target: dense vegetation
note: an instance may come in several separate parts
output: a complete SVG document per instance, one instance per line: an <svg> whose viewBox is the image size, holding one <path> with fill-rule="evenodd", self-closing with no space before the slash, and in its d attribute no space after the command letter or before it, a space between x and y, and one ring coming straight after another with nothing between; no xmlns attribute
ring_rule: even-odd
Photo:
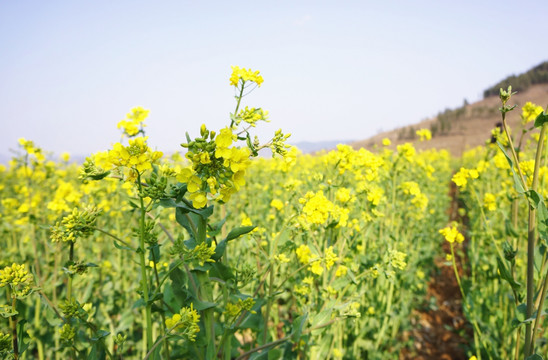
<svg viewBox="0 0 548 360"><path fill-rule="evenodd" d="M517 75L511 75L489 88L484 91L484 97L495 96L499 96L499 90L502 88L506 89L509 85L516 91L522 92L526 90L532 85L548 83L548 60L536 66L527 72Z"/></svg>
<svg viewBox="0 0 548 360"><path fill-rule="evenodd" d="M5 244L0 260L0 316L0 355L13 359L386 359L406 351L413 355L413 338L402 335L417 326L416 309L432 306L425 297L429 279L438 271L436 258L455 271L471 336L464 350L470 359L542 359L547 350L543 322L548 280L548 211L545 204L548 153L544 146L548 114L530 102L521 109L523 132L534 134L529 140L513 139L505 121L513 109L509 104L511 91L501 91L503 127L492 132L498 143L470 151L461 159L452 159L446 151L417 151L411 142L389 151L389 139L377 153L342 145L329 153L299 156L296 149L284 144L288 137L280 130L263 145L252 133L253 127L268 119L268 113L260 108L243 107L243 97L263 82L258 72L234 67L230 82L236 93L236 106L223 129L214 132L203 125L194 139L188 133L182 146L187 149L184 160L178 153L169 157L148 147L144 124L149 110L135 108L118 124L128 141L114 144L111 150L93 154L81 165L70 164L68 155L56 162L47 159L46 153L31 140L19 139L19 153L7 167L0 167L0 231ZM472 220L463 224L448 222L449 182L455 182L464 205L457 211ZM267 146L276 158L251 160ZM433 134L426 128L414 132L420 141L428 141ZM459 272L456 258L465 259ZM439 244L450 244L446 253Z"/></svg>

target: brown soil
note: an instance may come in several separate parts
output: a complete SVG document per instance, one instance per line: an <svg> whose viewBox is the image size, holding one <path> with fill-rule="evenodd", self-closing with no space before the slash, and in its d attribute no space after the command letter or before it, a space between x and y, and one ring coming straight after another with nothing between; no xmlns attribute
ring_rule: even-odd
<svg viewBox="0 0 548 360"><path fill-rule="evenodd" d="M498 109L501 105L499 97L489 97L482 100L466 106L464 116L454 121L448 134L433 137L431 141L420 142L416 140L412 141L417 149L421 150L433 148L438 149L446 149L453 155L459 157L464 151L484 144L491 136L491 131L502 118ZM528 101L544 107L548 104L548 83L533 86L524 92L513 95L508 105L517 105L516 109L508 114L508 122L515 134L519 134L520 124L521 107ZM394 149L397 145L411 141L397 138L402 127L394 130L381 133L368 139L355 142L350 145L357 149L363 147L369 149L380 147L384 138L389 138L393 144L389 147ZM414 129L429 128L431 124L435 122L437 118L432 118L412 125Z"/></svg>
<svg viewBox="0 0 548 360"><path fill-rule="evenodd" d="M435 359L448 360L468 360L465 351L472 336L471 328L462 312L462 298L453 268L449 265L445 258L440 256L434 262L436 270L428 285L425 305L433 302L435 306L421 310L415 310L416 328L403 336L413 339L413 346L405 350L400 356L400 360L431 360ZM458 217L458 209L457 190L452 182L450 193L452 199L450 208L448 211L450 220L454 220L466 225L467 219ZM463 244L455 245L456 260L460 277L465 275L461 264L467 260L457 254L469 243L467 238ZM450 253L450 244L440 239L442 243L443 253Z"/></svg>

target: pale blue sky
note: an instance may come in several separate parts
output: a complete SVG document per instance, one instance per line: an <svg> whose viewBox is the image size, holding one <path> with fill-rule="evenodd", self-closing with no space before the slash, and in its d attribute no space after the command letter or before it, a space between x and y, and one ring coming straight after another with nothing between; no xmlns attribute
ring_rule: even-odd
<svg viewBox="0 0 548 360"><path fill-rule="evenodd" d="M536 1L247 1L23 1L0 0L0 107L1 111L0 154L9 155L8 148L15 148L19 137L33 140L45 150L83 155L107 149L121 137L116 125L134 105L151 109L147 130L151 145L165 152L179 150L185 131L196 137L203 122L213 129L224 127L234 106L233 90L227 82L233 65L260 70L265 83L245 99L247 105L262 107L270 112L271 123L262 126L259 135L265 141L278 127L293 134L292 141L357 140L432 116L444 108L462 105L464 97L471 101L479 100L484 89L510 74L522 72L548 59L546 40L548 32L548 1Z"/></svg>

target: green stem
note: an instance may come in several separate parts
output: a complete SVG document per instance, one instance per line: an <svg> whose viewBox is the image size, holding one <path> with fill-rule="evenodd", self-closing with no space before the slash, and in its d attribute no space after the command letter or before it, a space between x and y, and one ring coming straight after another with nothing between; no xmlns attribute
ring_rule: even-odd
<svg viewBox="0 0 548 360"><path fill-rule="evenodd" d="M237 112L238 112L242 97L243 97L243 93L244 89L245 81L242 80L242 82L239 95L237 97L237 104L234 112L234 116L237 116ZM234 120L231 120L231 124L230 126L231 128L234 124Z"/></svg>
<svg viewBox="0 0 548 360"><path fill-rule="evenodd" d="M388 322L391 317L390 313L391 311L392 301L394 289L394 281L390 281L390 283L387 298L387 303L384 320L382 325L375 345L375 349L378 349L384 337L384 332L385 334L388 324Z"/></svg>
<svg viewBox="0 0 548 360"><path fill-rule="evenodd" d="M536 240L536 209L529 205L528 238L528 251L527 256L528 260L527 267L527 318L533 317L534 307L534 292L535 288L534 279L534 259ZM548 125L544 124L541 129L535 159L535 164L532 185L532 191L536 191L538 187L538 179L543 147L545 133ZM535 332L532 327L532 323L529 321L526 325L525 343L524 352L526 358L534 352ZM537 312L537 319L535 322L535 329L537 325L542 310L541 304ZM545 291L547 279L545 277L545 285L543 285L543 291ZM542 297L540 303L543 304L544 300Z"/></svg>
<svg viewBox="0 0 548 360"><path fill-rule="evenodd" d="M250 350L240 355L236 360L241 360L246 359L250 355L261 350L269 348L280 344L291 339L291 335L284 337L269 343L260 346ZM302 335L306 335L312 332L312 331L320 329L328 326L334 323L340 319L336 318L327 322L313 327L307 330L302 332Z"/></svg>
<svg viewBox="0 0 548 360"><path fill-rule="evenodd" d="M11 329L12 333L12 337L13 355L15 360L19 360L19 349L18 345L17 328L17 315L16 315L9 317L9 322ZM16 307L16 298L14 295L12 298L12 311L15 311Z"/></svg>
<svg viewBox="0 0 548 360"><path fill-rule="evenodd" d="M526 191L528 190L527 183L524 176L522 171L519 165L519 159L516 152L511 138L506 120L506 114L503 112L502 114L503 126L505 133L507 137L514 161L521 179L523 187Z"/></svg>
<svg viewBox="0 0 548 360"><path fill-rule="evenodd" d="M460 276L458 272L454 251L453 243L451 243L450 246L451 251L452 263L453 268L462 299L463 307L465 307L469 315L470 320L475 330L475 332L479 337L483 347L488 351L487 345L484 340L482 333L476 320L472 318L472 314L471 309L467 303L465 294L461 282ZM481 352L478 348L478 360L481 360Z"/></svg>
<svg viewBox="0 0 548 360"><path fill-rule="evenodd" d="M135 250L131 245L131 244L110 233L106 231L96 227L92 227L93 230L100 232L110 237L119 242L125 246L130 248L131 250L135 251Z"/></svg>
<svg viewBox="0 0 548 360"><path fill-rule="evenodd" d="M139 223L140 227L139 238L139 248L137 251L139 254L141 273L141 288L143 295L143 299L145 303L145 319L144 323L146 338L144 338L145 344L145 349L149 349L153 343L152 325L151 308L151 304L149 304L149 290L145 254L145 222L146 210L142 196L140 194L142 193L141 176L139 172L137 172L137 182L139 190L140 208L140 218Z"/></svg>

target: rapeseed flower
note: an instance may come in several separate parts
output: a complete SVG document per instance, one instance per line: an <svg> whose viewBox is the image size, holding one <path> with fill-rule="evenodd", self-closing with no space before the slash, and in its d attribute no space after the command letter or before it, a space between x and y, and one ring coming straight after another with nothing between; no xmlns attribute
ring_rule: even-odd
<svg viewBox="0 0 548 360"><path fill-rule="evenodd" d="M0 270L0 287L8 286L13 293L13 297L19 298L25 296L29 294L31 290L31 286L33 281L32 277L25 268L25 264L18 265L20 264L13 263L11 266L7 266Z"/></svg>
<svg viewBox="0 0 548 360"><path fill-rule="evenodd" d="M167 318L165 321L166 327L169 330L176 330L178 334L185 337L189 340L193 342L196 340L196 334L201 330L198 324L200 317L196 310L193 309L193 304L191 304L190 307L182 307L178 313L174 314L171 318Z"/></svg>
<svg viewBox="0 0 548 360"><path fill-rule="evenodd" d="M142 132L142 127L146 126L143 122L148 116L150 110L146 110L139 106L132 109L131 108L131 112L126 115L126 119L120 121L116 126L123 129L123 133L129 137L135 136L140 132Z"/></svg>
<svg viewBox="0 0 548 360"><path fill-rule="evenodd" d="M496 198L494 194L490 193L485 193L484 196L483 201L484 205L483 205L488 211L492 211L496 210L497 206L496 205Z"/></svg>
<svg viewBox="0 0 548 360"><path fill-rule="evenodd" d="M416 133L419 137L419 139L421 142L431 140L432 136L432 134L430 130L428 129L419 129L421 130L417 130Z"/></svg>
<svg viewBox="0 0 548 360"><path fill-rule="evenodd" d="M329 201L325 196L321 190L315 193L313 192L308 192L305 197L300 199L299 202L304 205L302 211L301 219L310 224L322 224L326 222L330 214L334 209L334 204Z"/></svg>
<svg viewBox="0 0 548 360"><path fill-rule="evenodd" d="M146 142L149 137L141 137L129 140L129 145L125 146L119 143L114 144L113 149L108 152L109 161L115 166L120 166L134 169L140 173L148 169L152 169L152 165L163 156L163 153L158 151L152 151L148 146Z"/></svg>
<svg viewBox="0 0 548 360"><path fill-rule="evenodd" d="M464 236L457 230L456 226L452 225L454 226L449 226L439 230L439 233L443 235L446 241L447 241L452 244L456 241L458 243L462 243L464 240Z"/></svg>
<svg viewBox="0 0 548 360"><path fill-rule="evenodd" d="M279 211L281 211L284 207L284 205L282 201L278 199L273 199L270 204L270 206L274 208Z"/></svg>
<svg viewBox="0 0 548 360"><path fill-rule="evenodd" d="M310 248L306 245L305 246L304 244L299 246L296 250L296 254L299 261L303 264L308 264L310 260L311 256L311 252Z"/></svg>
<svg viewBox="0 0 548 360"><path fill-rule="evenodd" d="M531 102L526 102L526 103L522 108L522 113L521 115L523 124L526 124L530 122L535 120L539 114L543 112L543 108Z"/></svg>
<svg viewBox="0 0 548 360"><path fill-rule="evenodd" d="M263 77L259 73L259 71L253 71L250 69L241 68L237 66L232 66L232 73L230 77L230 85L237 86L241 82L242 85L245 85L245 82L254 82L260 87L263 82Z"/></svg>

